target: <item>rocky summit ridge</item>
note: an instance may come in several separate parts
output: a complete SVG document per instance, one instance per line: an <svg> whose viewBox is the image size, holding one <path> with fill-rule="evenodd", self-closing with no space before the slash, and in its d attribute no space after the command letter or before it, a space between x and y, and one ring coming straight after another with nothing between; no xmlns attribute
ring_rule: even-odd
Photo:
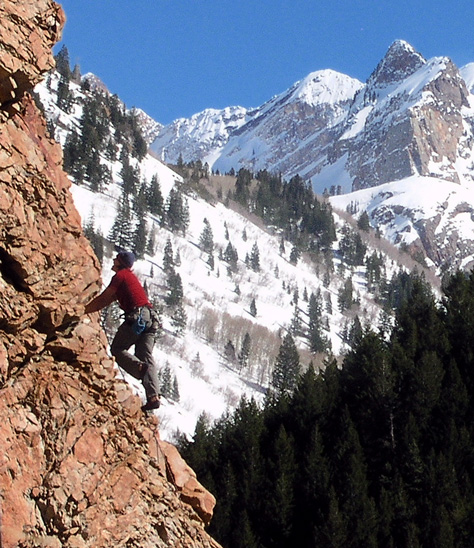
<svg viewBox="0 0 474 548"><path fill-rule="evenodd" d="M220 173L246 168L253 172L264 170L280 173L286 179L299 175L310 182L316 193L345 194L333 200L334 205L343 206L369 212L371 224L393 243L425 256L430 264L442 269L469 268L474 264L474 211L471 205L474 201L474 104L472 64L460 69L447 57L425 58L404 40L395 40L365 83L327 69L313 73L260 107L241 113L239 126L222 132L222 116L215 112L213 140L200 149L197 143L202 143L203 129L197 122L193 125L192 132L186 131L187 120L180 120L162 128L151 147L158 154L165 154L166 161L175 162L180 155L185 161L201 160ZM418 189L421 185L439 198L429 211ZM372 200L356 193L365 189L374 189ZM390 193L384 193L383 185L392 185ZM210 132L208 118L205 132ZM398 183L401 189L393 189Z"/></svg>
<svg viewBox="0 0 474 548"><path fill-rule="evenodd" d="M83 306L100 288L100 265L82 232L81 223L70 193L70 182L63 171L61 147L49 138L45 122L28 92L54 64L50 49L60 36L65 18L61 7L51 0L4 0L0 6L0 216L0 440L0 547L5 548L47 547L188 546L218 547L203 528L211 518L215 499L205 491L172 445L160 441L156 419L143 416L140 400L124 381L117 379L114 365L106 350L106 339L96 317L83 319Z"/></svg>
<svg viewBox="0 0 474 548"><path fill-rule="evenodd" d="M222 172L243 167L255 172L262 169L281 173L286 179L298 174L311 181L314 189L319 193L336 181L347 192L386 183L416 174L457 180L466 175L473 177L472 169L464 171L456 160L466 155L465 138L472 138L470 101L471 95L458 69L449 58L441 57L427 60L404 40L396 40L364 84L357 80L331 70L323 70L312 73L260 107L245 110L240 106L239 123L232 126L224 123L224 111L215 111L213 121L213 140L206 147L198 146L209 132L209 116L204 120L202 114L193 115L192 122L180 119L162 128L151 148L170 162L175 162L181 155L184 161L207 161L212 169Z"/></svg>

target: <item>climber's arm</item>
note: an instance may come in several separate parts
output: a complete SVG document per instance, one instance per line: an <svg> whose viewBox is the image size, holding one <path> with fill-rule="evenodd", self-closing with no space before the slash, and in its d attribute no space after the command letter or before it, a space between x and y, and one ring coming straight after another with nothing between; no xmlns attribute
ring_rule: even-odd
<svg viewBox="0 0 474 548"><path fill-rule="evenodd" d="M92 313L100 310L109 305L116 300L116 291L114 287L108 286L104 291L85 306L84 313Z"/></svg>

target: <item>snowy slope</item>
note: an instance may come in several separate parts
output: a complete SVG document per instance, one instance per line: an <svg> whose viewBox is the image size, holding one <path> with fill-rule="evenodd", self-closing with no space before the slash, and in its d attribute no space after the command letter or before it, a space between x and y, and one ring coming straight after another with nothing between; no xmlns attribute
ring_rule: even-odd
<svg viewBox="0 0 474 548"><path fill-rule="evenodd" d="M402 180L330 198L332 206L344 210L352 204L356 204L359 211L367 211L373 225L378 227L384 237L396 244L409 246L417 243L428 229L432 234L434 251L439 264L447 263L463 269L471 268L474 264L474 186L470 181L459 184L432 177L413 176Z"/></svg>
<svg viewBox="0 0 474 548"><path fill-rule="evenodd" d="M162 226L151 216L147 216L147 229L156 233L156 253L135 263L135 271L161 303L166 292L166 277L162 267L164 248L168 239L180 257L179 273L184 287L184 307L187 317L187 325L182 335L176 334L166 309L163 315L164 329L155 349L155 357L162 376L168 369L178 382L179 402L164 398L161 408L156 412L160 419L162 437L170 439L176 430L192 435L197 418L203 412L213 419L235 406L243 394L262 400L269 385L274 361L283 337L290 328L296 309L304 326L308 323L307 304L303 296L320 291L326 307L323 314L334 354L338 355L346 349L341 337L344 329L357 313L364 314L362 321L377 327L380 311L367 287L365 268L347 269L342 266L336 241L328 282L325 278L328 266L322 262L313 262L304 256L296 265L289 263L290 245L287 241L284 254L280 250L281 236L266 229L255 219L226 207L221 202L204 200L187 187L176 173L150 154L143 161L129 160L139 171L139 179L144 185L156 175L165 200L172 188L180 184L187 197L190 214L190 224L186 235L174 234ZM121 163L104 157L100 159L110 170L112 181L99 193L94 193L86 186L72 185L73 197L84 224L93 223L96 230L107 236L115 219L121 195ZM71 111L68 115L57 107L55 95L59 78L54 72L44 84L37 87L48 118L55 126L55 137L64 144L67 132L78 128L84 91L74 83L69 83L75 97ZM249 365L241 370L238 363L224 357L224 347L230 339L239 353L246 332L252 339ZM337 304L338 294L347 278L351 278L360 305L342 315ZM209 268L207 255L200 250L199 241L205 218L212 228L216 250L214 269ZM228 272L228 264L219 257L230 241L237 250L239 258L237 273ZM304 368L313 360L316 366L321 365L322 357L309 354L307 338L298 337L296 341ZM259 249L261 269L256 273L245 265L244 259L256 243ZM112 256L106 256L103 266L104 287L112 277L111 266ZM314 76L303 86L296 87L292 92L308 101L303 91L316 82ZM396 260L387 260L386 274L388 279L399 268ZM339 233L347 223L345 215L335 216ZM127 377L137 392L144 397L141 385ZM255 317L250 314L250 304L254 298L257 310ZM326 92L318 82L320 97L327 97ZM337 118L337 109L333 108L330 114ZM370 243L368 254L375 248ZM269 106L267 116L273 115Z"/></svg>
<svg viewBox="0 0 474 548"><path fill-rule="evenodd" d="M322 282L324 269L306 259L300 260L296 266L288 262L289 246L284 257L279 252L280 238L219 203L209 203L191 194L188 198L190 213L190 226L185 236L173 234L149 218L149 226L154 225L157 235L157 253L136 263L135 270L151 291L163 298L166 282L162 267L163 250L168 237L182 260L178 270L183 282L188 325L182 336L175 336L165 311L164 331L155 348L155 358L161 370L168 366L179 383L180 403L164 400L158 413L163 437L170 438L177 429L191 436L197 417L204 412L212 419L236 405L243 393L261 400L269 384L273 363L282 339L290 325L294 314L294 290L298 287L301 318L305 321L308 302L303 301L302 294L321 290L326 299L331 298L333 311L328 316L333 351L337 355L345 348L340 335L347 319L337 308L337 295L344 279L335 275L327 288ZM96 226L106 235L110 230L116 211L117 202L113 191L100 195L92 193L84 187L73 185L73 197L84 222L94 216ZM217 251L214 271L207 265L207 255L198 248L204 218L208 219L212 228L216 248L223 250L227 246L226 231L239 256L239 271L235 274L227 274L227 263L219 259ZM364 268L360 267L352 276L365 313L364 320L376 326L381 312L367 292ZM238 351L246 331L250 334L253 342L249 367L241 371L237 363L229 363L224 357L224 345L231 339ZM176 183L176 174L152 157L148 157L141 167L144 179L158 173L164 197ZM242 263L245 256L256 242L259 248L261 260L261 272L254 272ZM303 365L307 366L313 357L309 354L306 339L297 339ZM104 285L111 279L111 258L104 265ZM256 300L257 314L253 318L249 311L252 299ZM137 391L143 395L141 387L128 378ZM235 290L238 284L240 296Z"/></svg>

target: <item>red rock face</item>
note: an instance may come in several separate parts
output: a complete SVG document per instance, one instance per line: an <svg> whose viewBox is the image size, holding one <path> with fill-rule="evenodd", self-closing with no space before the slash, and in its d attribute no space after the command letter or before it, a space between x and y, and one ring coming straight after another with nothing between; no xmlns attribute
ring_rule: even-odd
<svg viewBox="0 0 474 548"><path fill-rule="evenodd" d="M5 104L15 101L40 81L42 74L54 66L54 60L51 53L51 48L59 39L65 20L64 12L60 6L51 0L21 1L5 0L0 4L0 19L2 23L2 29L0 49L0 103L4 109Z"/></svg>
<svg viewBox="0 0 474 548"><path fill-rule="evenodd" d="M128 541L139 546L219 546L204 532L204 523L209 521L215 501L197 482L194 475L174 453L167 464L155 418L146 418L140 410L141 402L117 376L97 316L83 318L83 307L100 288L100 266L81 230L81 221L71 198L69 181L62 169L62 150L48 137L45 124L28 92L53 64L51 47L58 38L65 18L60 7L50 0L3 0L0 6L0 234L0 544L3 548L49 546L56 547L97 547L124 546Z"/></svg>

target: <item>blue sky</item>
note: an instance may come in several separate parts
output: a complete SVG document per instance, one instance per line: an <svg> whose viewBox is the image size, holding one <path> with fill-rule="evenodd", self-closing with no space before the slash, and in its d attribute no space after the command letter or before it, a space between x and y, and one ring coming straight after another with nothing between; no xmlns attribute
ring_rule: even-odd
<svg viewBox="0 0 474 548"><path fill-rule="evenodd" d="M68 17L62 41L55 49L56 53L63 43L68 47L72 66L78 62L82 73L93 72L130 107L140 107L158 121L166 124L179 117L187 117L206 108L222 108L235 105L257 107L313 71L330 68L365 81L395 39L405 39L425 57L449 56L459 67L474 61L474 0L462 0L222 0L63 0L62 5Z"/></svg>

